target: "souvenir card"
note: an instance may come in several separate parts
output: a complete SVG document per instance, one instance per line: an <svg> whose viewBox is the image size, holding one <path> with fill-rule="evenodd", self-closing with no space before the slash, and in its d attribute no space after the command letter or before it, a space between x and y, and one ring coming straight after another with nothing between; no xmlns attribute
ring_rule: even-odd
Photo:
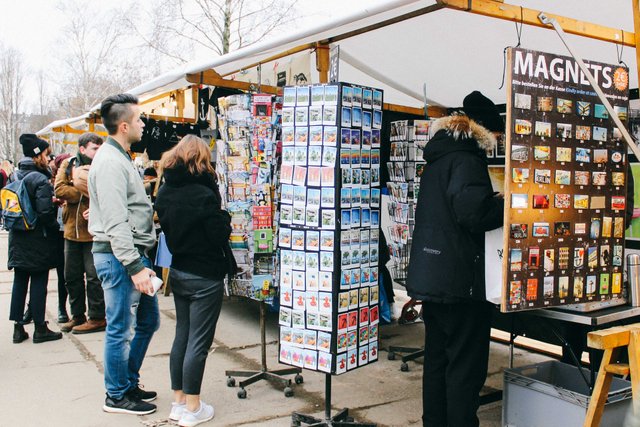
<svg viewBox="0 0 640 427"><path fill-rule="evenodd" d="M330 333L322 332L318 331L320 332L317 332L317 349L321 351L322 352L326 352L326 353L330 352L331 340L332 337Z"/></svg>
<svg viewBox="0 0 640 427"><path fill-rule="evenodd" d="M570 248L568 247L561 247L559 248L558 249L558 268L561 270L565 270L569 268L569 254Z"/></svg>
<svg viewBox="0 0 640 427"><path fill-rule="evenodd" d="M340 125L343 127L351 127L351 108L343 106L341 109L341 120Z"/></svg>
<svg viewBox="0 0 640 427"><path fill-rule="evenodd" d="M306 181L307 169L306 167L300 166L294 166L293 180L293 184L300 186L304 186Z"/></svg>
<svg viewBox="0 0 640 427"><path fill-rule="evenodd" d="M351 263L351 254L350 247L348 246L343 246L345 247L341 247L341 264L342 268L349 267ZM350 285L350 276L351 272L348 270L343 270L343 278L345 282L345 285ZM349 280L346 280L347 276L346 276L348 273Z"/></svg>
<svg viewBox="0 0 640 427"><path fill-rule="evenodd" d="M623 172L612 172L611 178L613 186L623 186L625 182L625 177Z"/></svg>
<svg viewBox="0 0 640 427"><path fill-rule="evenodd" d="M281 173L280 175L281 179L281 183L286 184L292 184L293 180L294 172L295 167L290 165L282 165L281 168Z"/></svg>
<svg viewBox="0 0 640 427"><path fill-rule="evenodd" d="M376 284L370 287L369 304L371 305L375 305L379 303L379 286Z"/></svg>
<svg viewBox="0 0 640 427"><path fill-rule="evenodd" d="M554 235L556 236L563 237L567 237L571 235L571 222L561 221L559 222L555 222L554 225Z"/></svg>
<svg viewBox="0 0 640 427"><path fill-rule="evenodd" d="M312 186L320 186L321 176L321 168L317 166L309 166L307 169L307 185ZM294 172L294 184L295 182L295 170ZM302 185L304 184L299 184Z"/></svg>
<svg viewBox="0 0 640 427"><path fill-rule="evenodd" d="M364 186L369 187L371 183L371 171L367 169L362 169L361 171L361 175L362 175L360 184ZM368 150L362 150L362 153L366 152ZM361 159L363 158L361 155Z"/></svg>
<svg viewBox="0 0 640 427"><path fill-rule="evenodd" d="M279 358L280 362L291 365L293 363L292 360L292 348L288 346L284 345L282 345L280 351L280 353Z"/></svg>
<svg viewBox="0 0 640 427"><path fill-rule="evenodd" d="M520 224L510 224L510 237L513 239L526 239L528 236L528 224L524 223Z"/></svg>
<svg viewBox="0 0 640 427"><path fill-rule="evenodd" d="M517 93L515 93L515 98L514 107L520 109L524 109L528 110L531 109L531 95L527 94Z"/></svg>
<svg viewBox="0 0 640 427"><path fill-rule="evenodd" d="M600 164L606 164L608 161L608 150L606 149L594 149L593 152L593 163Z"/></svg>
<svg viewBox="0 0 640 427"><path fill-rule="evenodd" d="M293 290L293 302L292 321L295 326L299 326L293 320L293 316L296 312L296 310L300 313L304 311L306 307L306 291L301 291ZM302 326L304 326L304 319L302 321ZM301 273L304 275L304 272ZM303 319L305 318L301 316Z"/></svg>
<svg viewBox="0 0 640 427"><path fill-rule="evenodd" d="M361 148L361 134L360 130L356 129L351 129L350 133L351 143L351 148L353 149L357 148Z"/></svg>
<svg viewBox="0 0 640 427"><path fill-rule="evenodd" d="M539 194L537 195L533 195L533 199L532 206L535 209L548 209L549 207L549 196L545 194Z"/></svg>
<svg viewBox="0 0 640 427"><path fill-rule="evenodd" d="M572 158L572 149L569 147L556 147L556 161L561 162L571 162Z"/></svg>
<svg viewBox="0 0 640 427"><path fill-rule="evenodd" d="M608 112L603 104L597 104L597 102L594 106L594 117L596 118L603 119L607 119L610 117L609 116Z"/></svg>
<svg viewBox="0 0 640 427"><path fill-rule="evenodd" d="M316 370L317 368L317 352L313 350L304 350L303 356L304 358L303 368L307 369Z"/></svg>
<svg viewBox="0 0 640 427"><path fill-rule="evenodd" d="M320 312L322 313L319 313L319 322L318 329L321 330L326 331L330 331L332 327L332 319L331 314L324 313Z"/></svg>
<svg viewBox="0 0 640 427"><path fill-rule="evenodd" d="M597 186L602 186L607 184L607 173L603 171L594 171L596 172L592 172L592 185Z"/></svg>
<svg viewBox="0 0 640 427"><path fill-rule="evenodd" d="M351 288L359 288L361 283L361 268L353 268L351 276ZM360 265L359 260L359 246L354 249L352 245L352 265ZM358 261L354 261L354 259L358 259Z"/></svg>
<svg viewBox="0 0 640 427"><path fill-rule="evenodd" d="M298 146L294 148L295 161L295 165L303 167L307 165L307 151L308 151L306 146Z"/></svg>
<svg viewBox="0 0 640 427"><path fill-rule="evenodd" d="M616 114L621 121L626 121L628 117L627 107L619 106L614 106L613 109Z"/></svg>
<svg viewBox="0 0 640 427"><path fill-rule="evenodd" d="M369 289L368 287L364 287L359 289L359 306L362 307L367 307L369 304Z"/></svg>
<svg viewBox="0 0 640 427"><path fill-rule="evenodd" d="M355 336L356 334L354 332L354 340L356 349L348 350L347 355L347 370L351 370L357 368L358 366L358 359L357 340L355 340ZM348 335L348 339L350 338Z"/></svg>
<svg viewBox="0 0 640 427"><path fill-rule="evenodd" d="M310 90L309 86L297 86L296 89L296 105L299 106L305 106L309 105L310 95Z"/></svg>
<svg viewBox="0 0 640 427"><path fill-rule="evenodd" d="M587 171L575 171L574 176L574 184L577 185L582 186L589 185L590 179L589 172Z"/></svg>
<svg viewBox="0 0 640 427"><path fill-rule="evenodd" d="M358 311L356 310L352 310L354 311L350 311L347 313L348 325L348 331L356 331L358 327Z"/></svg>
<svg viewBox="0 0 640 427"><path fill-rule="evenodd" d="M378 207L380 206L381 194L381 190L376 188L372 188L371 191L371 200L370 205L373 207Z"/></svg>
<svg viewBox="0 0 640 427"><path fill-rule="evenodd" d="M356 186L357 186L361 185L362 181L361 179L362 175L362 171L359 169L352 169L351 172L352 178L351 183Z"/></svg>
<svg viewBox="0 0 640 427"><path fill-rule="evenodd" d="M293 186L293 204L297 206L302 206L306 205L306 199L307 191L306 187L302 186Z"/></svg>
<svg viewBox="0 0 640 427"><path fill-rule="evenodd" d="M347 269L343 269L341 272L340 287L341 290L345 290L350 288L351 280L351 270ZM346 260L345 255L346 254L342 253L342 260ZM349 253L346 256L350 257ZM348 263L348 261L345 261L345 263Z"/></svg>
<svg viewBox="0 0 640 427"><path fill-rule="evenodd" d="M372 362L378 360L378 342L376 341L374 342L370 334L369 352L369 362Z"/></svg>
<svg viewBox="0 0 640 427"><path fill-rule="evenodd" d="M279 325L281 326L290 327L291 325L291 316L292 310L288 308L281 306L279 312Z"/></svg>
<svg viewBox="0 0 640 427"><path fill-rule="evenodd" d="M352 149L350 155L351 159L350 163L352 167L358 168L360 165L360 149Z"/></svg>
<svg viewBox="0 0 640 427"><path fill-rule="evenodd" d="M583 297L584 295L584 277L576 276L575 275L573 282L573 296L578 299Z"/></svg>
<svg viewBox="0 0 640 427"><path fill-rule="evenodd" d="M341 229L349 229L351 225L351 210L349 209L342 209L341 212Z"/></svg>
<svg viewBox="0 0 640 427"><path fill-rule="evenodd" d="M321 209L321 228L327 230L334 230L336 222L336 211L333 209Z"/></svg>
<svg viewBox="0 0 640 427"><path fill-rule="evenodd" d="M282 164L285 165L289 165L293 166L295 163L295 147L289 146L285 146L282 150Z"/></svg>
<svg viewBox="0 0 640 427"><path fill-rule="evenodd" d="M378 274L378 268L376 265L375 267L371 267L370 272L371 270L370 283L373 284L374 284L378 283L379 279Z"/></svg>
<svg viewBox="0 0 640 427"><path fill-rule="evenodd" d="M324 126L323 129L323 145L326 146L336 146L337 144L337 127L335 126Z"/></svg>
<svg viewBox="0 0 640 427"><path fill-rule="evenodd" d="M592 196L590 199L590 209L604 209L606 204L606 200L605 196Z"/></svg>
<svg viewBox="0 0 640 427"><path fill-rule="evenodd" d="M349 310L353 310L358 308L359 294L359 293L357 289L353 289L349 291Z"/></svg>
<svg viewBox="0 0 640 427"><path fill-rule="evenodd" d="M612 235L612 226L613 224L612 217L604 216L602 219L602 231L601 236L606 238L610 238Z"/></svg>
<svg viewBox="0 0 640 427"><path fill-rule="evenodd" d="M319 313L315 312L307 312L306 315L306 320L307 328L317 330L319 327Z"/></svg>
<svg viewBox="0 0 640 427"><path fill-rule="evenodd" d="M293 269L295 270L304 271L305 267L305 252L303 251L294 250L292 251L293 259Z"/></svg>
<svg viewBox="0 0 640 427"><path fill-rule="evenodd" d="M339 353L343 353L347 351L347 333L346 331L343 333L339 333L337 337L337 352Z"/></svg>
<svg viewBox="0 0 640 427"><path fill-rule="evenodd" d="M571 183L571 171L565 170L556 170L555 175L555 184L560 185L570 185Z"/></svg>
<svg viewBox="0 0 640 427"><path fill-rule="evenodd" d="M329 292L319 292L318 295L318 299L319 303L318 310L321 312L331 313L332 311L332 294Z"/></svg>
<svg viewBox="0 0 640 427"><path fill-rule="evenodd" d="M366 147L370 148L371 146L372 141L371 140L371 132L366 130L363 130L362 133L362 137L361 142L362 148L366 148Z"/></svg>
<svg viewBox="0 0 640 427"><path fill-rule="evenodd" d="M303 331L304 339L304 347L308 349L316 349L317 347L317 332L309 330L305 330Z"/></svg>
<svg viewBox="0 0 640 427"><path fill-rule="evenodd" d="M321 207L326 208L331 208L335 207L335 189L331 187L323 187L321 190ZM323 184L324 186L324 181Z"/></svg>
<svg viewBox="0 0 640 427"><path fill-rule="evenodd" d="M607 140L607 128L595 126L593 126L593 139L597 141L601 141L606 142Z"/></svg>
<svg viewBox="0 0 640 427"><path fill-rule="evenodd" d="M296 249L304 249L298 244L300 243L298 239L302 236L302 241L304 241L304 231L294 230L289 229L285 228L281 228L279 232L279 242L281 247L291 248Z"/></svg>
<svg viewBox="0 0 640 427"><path fill-rule="evenodd" d="M373 88L373 108L376 109L380 109L381 111L383 104L383 100L382 91L377 90Z"/></svg>
<svg viewBox="0 0 640 427"><path fill-rule="evenodd" d="M512 280L509 284L509 304L514 305L520 303L522 298L522 280Z"/></svg>
<svg viewBox="0 0 640 427"><path fill-rule="evenodd" d="M317 157L312 160L316 161L320 165L321 155L321 147L323 143L323 130L322 126L311 126L309 129L309 145L315 148L317 152L319 148L320 150ZM310 165L312 159L310 156Z"/></svg>
<svg viewBox="0 0 640 427"><path fill-rule="evenodd" d="M528 161L529 157L529 147L524 145L512 145L511 148L511 160L516 161L523 162Z"/></svg>
<svg viewBox="0 0 640 427"><path fill-rule="evenodd" d="M363 130L370 131L372 128L373 113L370 111L365 111L367 110L363 111L362 126Z"/></svg>
<svg viewBox="0 0 640 427"><path fill-rule="evenodd" d="M352 106L355 107L362 107L363 92L361 87L353 87L352 90L353 95L352 100Z"/></svg>
<svg viewBox="0 0 640 427"><path fill-rule="evenodd" d="M623 196L612 196L611 199L611 209L615 211L620 210L624 210L625 208L625 197Z"/></svg>
<svg viewBox="0 0 640 427"><path fill-rule="evenodd" d="M330 106L326 105L323 108L323 125L335 126L337 123L337 107L334 105Z"/></svg>
<svg viewBox="0 0 640 427"><path fill-rule="evenodd" d="M295 123L295 109L293 108L286 108L286 107L282 109L282 125L285 126L293 126Z"/></svg>
<svg viewBox="0 0 640 427"><path fill-rule="evenodd" d="M542 96L538 96L537 99L536 110L540 112L549 112L553 111L554 104L553 103L553 99L552 97Z"/></svg>
<svg viewBox="0 0 640 427"><path fill-rule="evenodd" d="M577 209L588 209L589 205L589 196L587 195L576 195L578 194L574 195L574 208Z"/></svg>
<svg viewBox="0 0 640 427"><path fill-rule="evenodd" d="M325 86L323 85L319 85L315 86L311 86L311 104L314 105L322 105L324 102L324 96Z"/></svg>
<svg viewBox="0 0 640 427"><path fill-rule="evenodd" d="M371 209L367 208L363 208L362 210L361 217L361 225L364 227L373 226L373 212Z"/></svg>
<svg viewBox="0 0 640 427"><path fill-rule="evenodd" d="M622 266L623 245L614 245L613 247L612 260L612 266Z"/></svg>
<svg viewBox="0 0 640 427"><path fill-rule="evenodd" d="M292 273L289 269L287 281L290 283L287 288L281 288L280 293L280 302L281 306L292 307L293 303L293 294L290 288L291 286L290 281L291 283L291 275ZM282 285L283 279L282 274L284 274L284 270L281 274L281 278L280 282Z"/></svg>
<svg viewBox="0 0 640 427"><path fill-rule="evenodd" d="M280 341L282 345L291 345L292 341L292 329L289 327L284 327L284 326L280 328Z"/></svg>
<svg viewBox="0 0 640 427"><path fill-rule="evenodd" d="M589 126L580 126L579 124L576 128L575 135L576 139L583 141L586 141L591 139L591 127Z"/></svg>
<svg viewBox="0 0 640 427"><path fill-rule="evenodd" d="M617 294L621 292L622 288L622 273L614 273L612 274L611 287L611 291L613 294Z"/></svg>
<svg viewBox="0 0 640 427"><path fill-rule="evenodd" d="M586 223L575 223L574 226L574 234L578 235L582 234L586 234Z"/></svg>
<svg viewBox="0 0 640 427"><path fill-rule="evenodd" d="M352 105L353 95L353 88L346 85L342 87L341 101L342 106L350 106Z"/></svg>
<svg viewBox="0 0 640 427"><path fill-rule="evenodd" d="M381 133L380 129L372 129L371 134L372 147L375 148L379 148L381 145Z"/></svg>
<svg viewBox="0 0 640 427"><path fill-rule="evenodd" d="M599 292L602 296L603 295L609 294L609 278L610 278L609 274L605 273L600 275L600 283Z"/></svg>
<svg viewBox="0 0 640 427"><path fill-rule="evenodd" d="M365 188L360 190L360 202L362 206L369 206L371 203L371 191L369 188Z"/></svg>
<svg viewBox="0 0 640 427"><path fill-rule="evenodd" d="M379 322L379 306L377 305L372 305L369 310L369 322L372 324L378 324Z"/></svg>
<svg viewBox="0 0 640 427"><path fill-rule="evenodd" d="M315 86L322 88L323 94L323 99L322 103L326 105L329 104L333 105L337 104L338 98L338 86L331 85L321 86ZM316 90L319 97L320 90L320 89ZM313 94L313 88L312 90L312 96Z"/></svg>
<svg viewBox="0 0 640 427"><path fill-rule="evenodd" d="M291 351L292 353L292 365L295 366L302 368L304 365L304 350L300 348L292 347Z"/></svg>
<svg viewBox="0 0 640 427"><path fill-rule="evenodd" d="M511 248L510 251L509 261L510 265L510 271L515 272L522 271L522 250L518 248Z"/></svg>
<svg viewBox="0 0 640 427"><path fill-rule="evenodd" d="M369 325L359 328L358 333L358 341L359 345L367 344L369 341Z"/></svg>
<svg viewBox="0 0 640 427"><path fill-rule="evenodd" d="M545 161L550 160L550 154L551 150L549 146L534 146L534 159L538 161Z"/></svg>
<svg viewBox="0 0 640 427"><path fill-rule="evenodd" d="M608 245L601 245L600 248L600 266L603 267L608 267L612 265L611 254L610 246Z"/></svg>
<svg viewBox="0 0 640 427"><path fill-rule="evenodd" d="M317 312L319 311L318 306L318 293L316 292L310 291L306 291L305 294L305 307L308 312Z"/></svg>
<svg viewBox="0 0 640 427"><path fill-rule="evenodd" d="M349 291L345 291L347 292L340 292L338 295L338 312L344 312L348 311L349 307Z"/></svg>
<svg viewBox="0 0 640 427"><path fill-rule="evenodd" d="M320 242L320 232L318 231L309 230L307 231L306 232L306 250L314 251L318 251L319 250Z"/></svg>
<svg viewBox="0 0 640 427"><path fill-rule="evenodd" d="M335 166L337 153L337 148L335 147L326 147L326 145L323 149L322 162L322 166L327 167L333 168Z"/></svg>
<svg viewBox="0 0 640 427"><path fill-rule="evenodd" d="M351 196L350 200L352 206L357 206L361 205L361 192L359 188L352 188L351 191ZM356 222L355 221L352 213L352 222Z"/></svg>
<svg viewBox="0 0 640 427"><path fill-rule="evenodd" d="M322 272L321 270L320 274L319 272L320 276L319 290L324 291L331 291L333 286L331 285L333 284L332 279L332 273L330 272Z"/></svg>
<svg viewBox="0 0 640 427"><path fill-rule="evenodd" d="M549 223L547 222L535 222L533 223L532 232L532 236L535 237L549 237Z"/></svg>
<svg viewBox="0 0 640 427"><path fill-rule="evenodd" d="M529 178L529 169L525 168L513 168L512 171L512 181L515 183L524 183L528 182Z"/></svg>
<svg viewBox="0 0 640 427"><path fill-rule="evenodd" d="M308 124L312 126L312 129L318 125L323 125L323 106L311 106L308 110ZM320 126L320 137L318 140L320 143L322 139L322 129ZM314 140L310 138L310 142ZM295 124L298 126L298 123Z"/></svg>
<svg viewBox="0 0 640 427"><path fill-rule="evenodd" d="M283 106L295 106L296 104L296 87L285 87L283 91Z"/></svg>
<svg viewBox="0 0 640 427"><path fill-rule="evenodd" d="M572 137L572 126L571 124L561 123L557 123L556 126L556 137L562 139L562 140L567 139Z"/></svg>
<svg viewBox="0 0 640 427"><path fill-rule="evenodd" d="M356 127L362 127L362 117L363 113L362 108L353 106L351 114L351 126Z"/></svg>
<svg viewBox="0 0 640 427"><path fill-rule="evenodd" d="M283 269L286 268L292 268L293 264L293 252L290 250L283 250L285 249L281 250L281 262Z"/></svg>
<svg viewBox="0 0 640 427"><path fill-rule="evenodd" d="M340 205L343 207L350 207L351 205L351 189L349 188L342 188L341 190L341 194Z"/></svg>
<svg viewBox="0 0 640 427"><path fill-rule="evenodd" d="M588 267L591 268L597 268L598 266L598 255L597 246L589 246L587 250L587 259Z"/></svg>
<svg viewBox="0 0 640 427"><path fill-rule="evenodd" d="M334 256L333 252L320 251L320 270L323 271L328 271L332 272L333 271L334 261Z"/></svg>
<svg viewBox="0 0 640 427"><path fill-rule="evenodd" d="M375 129L381 129L382 125L382 111L380 110L376 110L374 111L373 112L373 119L372 128Z"/></svg>
<svg viewBox="0 0 640 427"><path fill-rule="evenodd" d="M543 280L543 296L546 300L547 299L553 298L554 294L554 277L552 276L546 276Z"/></svg>
<svg viewBox="0 0 640 427"><path fill-rule="evenodd" d="M359 354L358 366L363 366L369 363L369 346L365 344L361 346L360 346L358 350Z"/></svg>
<svg viewBox="0 0 640 427"><path fill-rule="evenodd" d="M540 184L549 184L551 180L551 170L547 169L535 169L534 172L534 182ZM556 172L556 176L557 178L557 174Z"/></svg>
<svg viewBox="0 0 640 427"><path fill-rule="evenodd" d="M317 291L319 288L319 273L317 269L318 268L312 269L311 269L305 272L306 280L306 289L312 291Z"/></svg>
<svg viewBox="0 0 640 427"><path fill-rule="evenodd" d="M618 238L622 238L624 233L623 218L621 217L615 217L614 220L614 228L613 237Z"/></svg>
<svg viewBox="0 0 640 427"><path fill-rule="evenodd" d="M573 112L573 101L567 99L557 98L556 103L556 108L558 113L563 114L572 114Z"/></svg>
<svg viewBox="0 0 640 427"><path fill-rule="evenodd" d="M293 284L293 271L289 268L283 268L281 269L280 280L280 287L283 289L291 289Z"/></svg>
<svg viewBox="0 0 640 427"><path fill-rule="evenodd" d="M359 239L360 243L369 243L370 239L370 233L368 229L361 229L359 235L360 233L360 237Z"/></svg>
<svg viewBox="0 0 640 427"><path fill-rule="evenodd" d="M347 149L341 149L340 152L340 162L341 168L349 168L349 167L351 160L351 150Z"/></svg>
<svg viewBox="0 0 640 427"><path fill-rule="evenodd" d="M522 119L516 119L515 122L515 126L514 130L516 134L521 135L530 135L532 131L532 125L531 121Z"/></svg>
<svg viewBox="0 0 640 427"><path fill-rule="evenodd" d="M551 136L551 123L547 122L536 121L535 124L535 136L537 136L543 138L550 138Z"/></svg>
<svg viewBox="0 0 640 427"><path fill-rule="evenodd" d="M591 105L589 102L583 101L577 101L576 106L576 114L579 116L584 116L582 117L590 116L591 112Z"/></svg>
<svg viewBox="0 0 640 427"><path fill-rule="evenodd" d="M370 171L371 173L371 185L372 187L376 187L380 185L380 168L378 167L374 167L372 166Z"/></svg>
<svg viewBox="0 0 640 427"><path fill-rule="evenodd" d="M378 229L371 229L370 232L370 237L369 241L372 243L377 245L379 242L379 236L380 230Z"/></svg>
<svg viewBox="0 0 640 427"><path fill-rule="evenodd" d="M569 277L567 276L560 276L558 280L558 297L562 299L567 298L569 289Z"/></svg>
<svg viewBox="0 0 640 427"><path fill-rule="evenodd" d="M591 296L595 295L596 291L596 276L594 275L588 275L586 281L586 292L587 296Z"/></svg>
<svg viewBox="0 0 640 427"><path fill-rule="evenodd" d="M295 123L296 127L304 127L308 125L308 113L309 115L308 107L296 107L295 110Z"/></svg>
<svg viewBox="0 0 640 427"><path fill-rule="evenodd" d="M308 137L309 129L306 127L296 127L295 130L295 145L300 146L306 146L308 142Z"/></svg>
<svg viewBox="0 0 640 427"><path fill-rule="evenodd" d="M308 189L307 190L307 205L317 207L321 206L320 205L320 198L321 190L319 189L310 188Z"/></svg>
<svg viewBox="0 0 640 427"><path fill-rule="evenodd" d="M555 250L553 249L545 249L544 252L544 258L543 263L544 271L549 272L550 272L554 271L555 259Z"/></svg>
<svg viewBox="0 0 640 427"><path fill-rule="evenodd" d="M540 264L540 248L536 246L531 246L533 247L529 247L529 252L528 265L529 269L535 269L539 268Z"/></svg>

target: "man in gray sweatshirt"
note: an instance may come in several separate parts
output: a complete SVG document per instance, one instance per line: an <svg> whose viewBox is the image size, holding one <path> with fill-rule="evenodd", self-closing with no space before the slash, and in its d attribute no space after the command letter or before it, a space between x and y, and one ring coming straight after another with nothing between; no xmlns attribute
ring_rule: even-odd
<svg viewBox="0 0 640 427"><path fill-rule="evenodd" d="M127 93L106 98L101 105L101 118L110 136L95 157L90 170L88 186L91 202L89 218L89 231L93 236L93 254L96 271L103 287L107 322L105 344L104 367L106 398L103 410L107 412L142 415L154 412L157 406L147 402L154 400L158 395L154 392L142 390L139 386L139 372L151 338L159 326L159 312L157 298L149 295L154 292L150 277L155 276L148 254L156 241L153 223L153 209L145 191L143 183L128 154L131 144L140 141L144 127L137 98Z"/></svg>

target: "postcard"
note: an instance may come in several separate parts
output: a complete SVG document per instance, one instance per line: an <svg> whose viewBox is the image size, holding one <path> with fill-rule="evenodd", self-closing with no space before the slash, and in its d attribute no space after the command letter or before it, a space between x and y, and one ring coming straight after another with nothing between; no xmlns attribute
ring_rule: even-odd
<svg viewBox="0 0 640 427"><path fill-rule="evenodd" d="M283 91L283 106L295 106L296 102L296 87L285 87Z"/></svg>
<svg viewBox="0 0 640 427"><path fill-rule="evenodd" d="M282 129L281 135L283 146L294 145L295 141L295 127L283 126Z"/></svg>
<svg viewBox="0 0 640 427"><path fill-rule="evenodd" d="M350 128L351 126L351 108L343 106L341 109L341 121L340 123L342 127Z"/></svg>
<svg viewBox="0 0 640 427"><path fill-rule="evenodd" d="M309 129L306 127L296 127L295 130L295 145L299 145L302 146L307 145L308 141L308 133Z"/></svg>
<svg viewBox="0 0 640 427"><path fill-rule="evenodd" d="M335 126L337 123L337 106L333 105L329 106L330 105L325 105L323 108L323 125L328 125Z"/></svg>
<svg viewBox="0 0 640 427"><path fill-rule="evenodd" d="M593 239L597 239L600 237L600 233L601 221L599 218L594 218L591 220L590 231L590 238Z"/></svg>
<svg viewBox="0 0 640 427"><path fill-rule="evenodd" d="M296 107L295 110L295 119L294 117L296 127L303 127L308 125L308 117L309 111L308 107L304 106L306 107Z"/></svg>
<svg viewBox="0 0 640 427"><path fill-rule="evenodd" d="M298 106L302 106L309 105L310 95L310 90L309 86L299 86L297 87L296 88L296 105Z"/></svg>
<svg viewBox="0 0 640 427"><path fill-rule="evenodd" d="M545 299L549 299L553 298L554 294L554 277L552 276L547 276L543 278L543 296Z"/></svg>
<svg viewBox="0 0 640 427"><path fill-rule="evenodd" d="M588 275L586 281L587 281L586 288L586 292L587 296L591 296L595 295L596 291L596 276L594 275Z"/></svg>
<svg viewBox="0 0 640 427"><path fill-rule="evenodd" d="M309 129L309 145L314 146L321 146L323 143L323 127L321 126L311 126Z"/></svg>
<svg viewBox="0 0 640 427"><path fill-rule="evenodd" d="M306 187L300 186L293 186L293 203L298 206L300 205L304 206L306 203L306 198L307 194Z"/></svg>
<svg viewBox="0 0 640 427"><path fill-rule="evenodd" d="M509 294L509 304L513 305L521 303L522 295L522 281L518 280L510 281Z"/></svg>
<svg viewBox="0 0 640 427"><path fill-rule="evenodd" d="M612 275L611 286L611 290L612 294L619 294L622 290L622 273L613 273Z"/></svg>
<svg viewBox="0 0 640 427"><path fill-rule="evenodd" d="M354 127L362 127L362 112L363 114L362 108L353 106L351 114L351 126Z"/></svg>
<svg viewBox="0 0 640 427"><path fill-rule="evenodd" d="M523 271L522 270L522 250L518 248L513 248L511 249L510 250L510 258L509 256L510 264L510 271L515 272Z"/></svg>
<svg viewBox="0 0 640 427"><path fill-rule="evenodd" d="M332 272L320 271L319 276L320 274L320 277L319 290L324 291L331 291L333 283L332 278Z"/></svg>

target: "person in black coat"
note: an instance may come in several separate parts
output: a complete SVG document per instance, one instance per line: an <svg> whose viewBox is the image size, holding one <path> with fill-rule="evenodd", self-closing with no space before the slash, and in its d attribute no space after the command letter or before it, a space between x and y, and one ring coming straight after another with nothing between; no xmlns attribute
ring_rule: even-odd
<svg viewBox="0 0 640 427"><path fill-rule="evenodd" d="M464 114L459 113L434 121L433 136L424 148L425 167L420 182L420 193L417 205L407 284L408 295L422 301L425 326L425 358L423 380L423 421L425 426L473 427L480 425L476 413L479 406L479 392L486 378L488 362L492 305L485 300L484 249L484 232L503 226L504 198L494 194L487 169L486 150L495 146L497 138L490 132L503 130L504 126L495 106L490 100L478 92L473 92L464 99Z"/></svg>
<svg viewBox="0 0 640 427"><path fill-rule="evenodd" d="M208 146L197 136L187 135L172 149L162 156L161 167L165 183L160 187L155 205L168 248L172 255L170 278L176 306L176 333L170 356L171 385L174 395L170 418L187 426L213 418L213 407L200 401L200 392L206 359L213 340L223 298L223 280L231 265L229 245L229 237L231 232L230 215L221 209L221 198L211 163L211 156Z"/></svg>
<svg viewBox="0 0 640 427"><path fill-rule="evenodd" d="M15 321L13 343L19 343L29 338L22 322L27 292L30 291L30 306L35 326L33 342L38 343L60 339L63 334L49 330L45 318L46 299L49 269L55 266L58 256L57 252L58 226L56 215L57 211L53 203L53 188L50 182L51 174L48 167L49 144L33 134L22 134L19 140L25 156L19 163L18 169L15 173L15 179L23 179L32 205L37 215L36 227L30 231L10 230L9 239L8 268L14 270L14 278L9 319Z"/></svg>

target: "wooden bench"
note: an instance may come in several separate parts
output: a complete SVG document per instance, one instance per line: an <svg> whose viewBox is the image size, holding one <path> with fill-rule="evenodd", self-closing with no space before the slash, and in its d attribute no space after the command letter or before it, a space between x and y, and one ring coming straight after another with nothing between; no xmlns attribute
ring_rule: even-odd
<svg viewBox="0 0 640 427"><path fill-rule="evenodd" d="M633 405L635 413L639 415L640 391L640 323L623 326L619 326L588 333L587 342L589 347L605 351L594 386L583 427L597 427L600 423L611 384L613 375L631 375ZM629 364L615 363L618 354L623 347L628 347Z"/></svg>

